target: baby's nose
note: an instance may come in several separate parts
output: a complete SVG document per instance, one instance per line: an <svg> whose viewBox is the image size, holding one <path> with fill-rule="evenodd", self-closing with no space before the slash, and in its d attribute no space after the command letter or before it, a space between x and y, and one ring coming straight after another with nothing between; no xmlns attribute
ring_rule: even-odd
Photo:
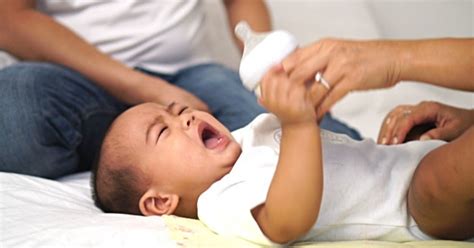
<svg viewBox="0 0 474 248"><path fill-rule="evenodd" d="M195 116L193 115L189 116L191 117L187 117L186 123L185 125L188 129L191 125L195 120Z"/></svg>

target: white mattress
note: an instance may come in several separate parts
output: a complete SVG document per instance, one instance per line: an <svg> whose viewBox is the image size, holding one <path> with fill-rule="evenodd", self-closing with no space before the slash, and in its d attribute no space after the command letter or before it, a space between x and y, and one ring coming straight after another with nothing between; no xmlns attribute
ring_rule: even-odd
<svg viewBox="0 0 474 248"><path fill-rule="evenodd" d="M113 247L153 247L157 248L178 247L260 247L244 240L215 234L197 220L183 218L172 216L156 217L148 217L117 214L105 214L95 207L91 198L89 183L90 173L80 173L56 181L9 173L0 173L0 247ZM323 242L301 243L294 246L309 247L324 247L347 248L365 247L376 248L410 248L417 247L470 248L474 247L474 243L435 240L431 241L418 241L401 243L361 240L363 241Z"/></svg>
<svg viewBox="0 0 474 248"><path fill-rule="evenodd" d="M161 217L147 217L117 214L105 214L95 207L91 197L89 182L90 173L81 173L56 181L9 173L0 173L0 247L175 247L175 243L171 240L164 221Z"/></svg>

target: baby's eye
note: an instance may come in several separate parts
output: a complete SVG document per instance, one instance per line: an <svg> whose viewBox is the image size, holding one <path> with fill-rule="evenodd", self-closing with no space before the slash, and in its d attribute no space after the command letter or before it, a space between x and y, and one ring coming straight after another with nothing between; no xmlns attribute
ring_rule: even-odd
<svg viewBox="0 0 474 248"><path fill-rule="evenodd" d="M163 126L159 132L157 138L157 142L160 138L160 136L169 128L167 126Z"/></svg>
<svg viewBox="0 0 474 248"><path fill-rule="evenodd" d="M178 113L178 115L181 115L185 110L190 109L186 106L183 106Z"/></svg>

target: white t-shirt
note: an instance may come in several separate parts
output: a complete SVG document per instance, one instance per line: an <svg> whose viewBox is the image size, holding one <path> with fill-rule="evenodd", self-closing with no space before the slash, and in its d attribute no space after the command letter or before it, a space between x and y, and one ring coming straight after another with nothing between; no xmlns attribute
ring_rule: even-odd
<svg viewBox="0 0 474 248"><path fill-rule="evenodd" d="M103 52L131 67L139 66L156 72L167 73L172 73L189 66L210 61L210 57L206 47L203 28L205 17L200 0L173 1L165 0L100 0L95 1L73 0L37 0L38 9L74 31L83 38Z"/></svg>
<svg viewBox="0 0 474 248"><path fill-rule="evenodd" d="M378 145L371 140L355 141L347 136L322 130L321 134L323 151L324 190L321 208L316 224L300 241L335 241L369 239L399 241L416 240L421 234L407 209L406 196L413 173L422 157L431 150L445 143L440 141L410 142L402 145L390 146ZM242 147L242 153L230 173L214 184L198 198L198 218L211 229L222 235L237 236L261 244L272 244L261 231L251 213L252 209L265 201L271 181L277 166L281 131L278 119L273 114L262 114L247 126L234 132L233 135Z"/></svg>

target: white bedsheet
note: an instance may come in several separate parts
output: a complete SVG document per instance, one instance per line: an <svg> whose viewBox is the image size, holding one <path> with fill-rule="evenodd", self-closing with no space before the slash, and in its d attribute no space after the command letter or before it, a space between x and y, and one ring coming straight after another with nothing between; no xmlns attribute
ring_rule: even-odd
<svg viewBox="0 0 474 248"><path fill-rule="evenodd" d="M147 217L116 214L104 214L94 206L91 196L89 184L90 173L81 173L56 181L8 173L0 173L0 247L176 247L175 243L171 240L163 219L159 217Z"/></svg>

